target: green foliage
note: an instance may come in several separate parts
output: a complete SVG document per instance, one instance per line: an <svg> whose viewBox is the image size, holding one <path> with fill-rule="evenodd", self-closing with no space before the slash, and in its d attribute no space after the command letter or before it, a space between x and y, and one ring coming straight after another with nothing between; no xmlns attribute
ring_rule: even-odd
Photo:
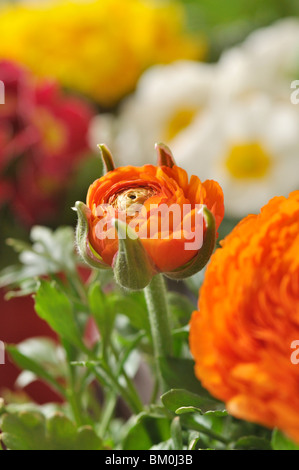
<svg viewBox="0 0 299 470"><path fill-rule="evenodd" d="M19 259L20 263L3 269L0 275L0 287L8 287L13 288L18 287L18 292L10 295L27 295L36 291L40 277L62 272L69 273L75 271L78 261L74 249L74 236L72 227L61 227L54 231L46 227L36 226L31 229L30 236L31 244L22 240L8 239L7 242L19 255Z"/></svg>
<svg viewBox="0 0 299 470"><path fill-rule="evenodd" d="M20 411L15 413L4 413L1 418L1 441L5 447L11 450L101 450L103 447L100 439L89 425L77 428L74 423L61 413L56 413L47 419L41 412L33 411Z"/></svg>
<svg viewBox="0 0 299 470"><path fill-rule="evenodd" d="M160 363L164 378L169 388L178 388L183 384L190 391L196 393L202 394L205 396L209 396L208 392L202 388L201 384L195 376L194 371L194 362L192 359L183 357L184 358L177 358L170 357L166 358L161 358Z"/></svg>
<svg viewBox="0 0 299 470"><path fill-rule="evenodd" d="M63 350L60 346L55 344L51 339L45 338L32 338L15 345L6 345L6 350L16 365L22 370L32 372L31 380L39 378L45 381L64 396L64 390L57 380L65 378L66 374L66 365L65 358L63 361ZM21 383L20 375L17 383ZM26 385L28 384L28 380L26 380Z"/></svg>
<svg viewBox="0 0 299 470"><path fill-rule="evenodd" d="M43 406L27 401L19 403L5 403L0 397L0 447L11 450L84 450L121 449L125 451L138 450L198 450L202 449L237 450L299 450L298 446L278 429L270 430L258 425L233 418L224 408L224 404L212 397L196 378L188 344L189 324L205 274L205 269L182 282L183 292L167 291L165 300L169 310L169 321L171 329L172 355L164 357L154 357L153 334L144 293L124 290L116 283L111 270L100 271L87 267L77 252L73 225L76 218L70 208L74 203L85 199L87 186L103 174L103 164L100 158L91 155L79 164L56 222L56 229L39 226L33 227L29 235L12 221L5 207L1 208L2 220L0 239L2 243L12 232L21 239L8 239L7 243L14 251L14 264L0 271L0 288L6 288L6 298L33 295L36 314L47 323L57 335L57 341L43 337L30 338L18 344L5 344L9 358L22 370L15 384L21 390L37 378L58 392L65 402L61 405L49 404ZM267 25L280 18L299 15L299 4L294 0L226 0L181 0L186 10L189 30L207 42L207 61L214 62L225 49L242 41L255 28ZM145 263L133 271L126 256L143 253L142 247L132 241L123 248L117 259L119 283L123 286L145 287L153 274ZM239 223L237 219L225 217L220 227L217 245ZM11 251L1 243L1 265L5 267L12 258ZM137 372L141 371L146 367L148 383L139 385ZM88 335L89 322L93 322L97 335ZM88 226L86 222L81 226L84 245ZM165 391L161 392L159 372L163 377ZM61 220L70 226L58 226ZM151 398L143 399L144 390ZM88 272L83 278L82 267Z"/></svg>
<svg viewBox="0 0 299 470"><path fill-rule="evenodd" d="M124 437L123 441L122 450L148 450L154 446L170 438L170 421L164 417L156 417L146 413L141 413L127 423L127 432Z"/></svg>
<svg viewBox="0 0 299 470"><path fill-rule="evenodd" d="M171 333L174 348L172 356L154 358L152 329L144 293L124 290L117 285L109 271L88 270L87 277L80 277L81 262L74 248L74 231L67 226L54 231L36 226L31 233L32 244L14 240L9 243L19 254L19 264L4 270L0 275L0 284L10 290L11 296L33 294L36 313L57 333L57 341L47 338L30 338L18 344L7 344L6 348L11 360L22 370L16 384L21 389L38 378L59 393L64 401L63 405L49 404L45 407L27 402L17 405L12 403L0 406L1 441L6 449L90 449L117 448L125 450L152 449L167 450L230 449L265 449L296 448L296 446L278 431L270 431L254 424L235 419L227 413L222 403L212 397L202 386L194 374L194 362L190 356L188 341L189 320L195 307L194 296L203 278L196 276L181 284L183 292L171 291L166 293L164 305L169 306ZM146 364L151 398L144 404L136 378L136 372ZM86 335L86 328L92 318L99 334L92 342ZM117 411L119 402L128 411L120 417ZM161 394L159 373L162 373L165 393Z"/></svg>
<svg viewBox="0 0 299 470"><path fill-rule="evenodd" d="M299 446L297 445L291 440L283 433L277 429L274 429L272 434L272 438L271 443L274 450L299 450Z"/></svg>
<svg viewBox="0 0 299 470"><path fill-rule="evenodd" d="M85 347L82 341L80 331L75 318L71 302L66 294L62 292L55 282L49 282L41 280L35 296L35 309L38 315L49 324L52 329L62 338L67 340L72 344L84 350Z"/></svg>
<svg viewBox="0 0 299 470"><path fill-rule="evenodd" d="M212 409L216 407L219 403L211 398L198 395L187 390L181 389L172 389L167 392L161 397L162 402L167 409L175 413L177 413L184 407L188 407L193 410L201 413L203 410Z"/></svg>
<svg viewBox="0 0 299 470"><path fill-rule="evenodd" d="M283 17L294 16L299 16L299 8L298 3L294 0L286 0L282 2L279 0L266 0L262 2L258 0L228 0L224 2L220 2L217 0L181 0L186 9L189 29L196 34L200 34L205 37L208 45L208 60L216 61L223 50L236 44L244 40L247 35L254 30L261 27L266 26Z"/></svg>

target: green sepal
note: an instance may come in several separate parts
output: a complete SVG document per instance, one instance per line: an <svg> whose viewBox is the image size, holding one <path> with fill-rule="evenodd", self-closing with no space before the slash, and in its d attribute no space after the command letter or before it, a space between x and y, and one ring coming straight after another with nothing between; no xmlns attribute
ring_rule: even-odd
<svg viewBox="0 0 299 470"><path fill-rule="evenodd" d="M99 148L99 149L101 153L101 157L106 170L106 172L113 171L115 168L115 166L112 154L111 153L107 146L104 144L100 144L96 146Z"/></svg>
<svg viewBox="0 0 299 470"><path fill-rule="evenodd" d="M94 268L101 269L112 269L109 265L105 264L103 260L99 254L93 249L89 241L89 226L88 221L91 212L89 208L81 201L77 201L75 204L74 210L77 211L78 216L78 220L76 230L76 241L77 249L79 253L85 262L89 265Z"/></svg>
<svg viewBox="0 0 299 470"><path fill-rule="evenodd" d="M214 216L205 206L203 209L203 215L206 225L206 231L201 249L198 252L196 256L183 266L172 271L164 273L164 275L171 279L176 280L181 280L192 276L203 269L208 262L214 250L216 242L216 225Z"/></svg>
<svg viewBox="0 0 299 470"><path fill-rule="evenodd" d="M118 251L114 259L113 266L115 279L119 285L130 290L140 290L146 287L150 282L155 272L146 251L137 235L125 222L115 219L114 223L118 234Z"/></svg>

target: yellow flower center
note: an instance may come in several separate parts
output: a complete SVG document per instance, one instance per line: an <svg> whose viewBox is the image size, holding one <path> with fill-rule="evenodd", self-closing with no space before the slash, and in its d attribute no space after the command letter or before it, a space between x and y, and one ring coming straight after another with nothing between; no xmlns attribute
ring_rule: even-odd
<svg viewBox="0 0 299 470"><path fill-rule="evenodd" d="M263 148L259 143L246 143L235 145L231 148L228 156L225 162L227 168L229 172L234 178L241 179L256 179L264 177L269 171L271 164L271 157Z"/></svg>
<svg viewBox="0 0 299 470"><path fill-rule="evenodd" d="M190 125L196 114L197 110L189 108L180 109L175 112L171 117L167 125L165 132L164 133L166 142L171 140L184 129Z"/></svg>

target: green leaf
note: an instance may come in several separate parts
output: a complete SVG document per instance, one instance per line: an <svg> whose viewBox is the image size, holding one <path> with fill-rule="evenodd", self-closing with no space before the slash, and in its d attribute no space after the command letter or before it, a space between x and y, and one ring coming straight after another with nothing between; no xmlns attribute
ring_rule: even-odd
<svg viewBox="0 0 299 470"><path fill-rule="evenodd" d="M47 448L45 441L45 418L41 413L24 411L17 414L4 414L1 420L1 428L2 432L1 436L1 440L9 450L39 450Z"/></svg>
<svg viewBox="0 0 299 470"><path fill-rule="evenodd" d="M90 426L84 426L77 429L75 425L67 418L63 415L57 413L47 420L46 425L48 444L51 448L65 450L101 450L102 448L101 441Z"/></svg>
<svg viewBox="0 0 299 470"><path fill-rule="evenodd" d="M274 450L299 450L299 445L296 444L284 434L284 433L277 429L274 429L272 435L271 443Z"/></svg>
<svg viewBox="0 0 299 470"><path fill-rule="evenodd" d="M194 373L194 362L192 359L182 358L177 358L170 357L166 358L160 358L160 367L163 377L169 388L181 388L182 383L188 391L198 394L198 395L212 399L208 391L203 388Z"/></svg>
<svg viewBox="0 0 299 470"><path fill-rule="evenodd" d="M229 416L227 411L225 410L210 410L205 412L204 411L204 416L209 417L221 418L224 417Z"/></svg>
<svg viewBox="0 0 299 470"><path fill-rule="evenodd" d="M65 416L60 413L56 413L47 419L42 413L35 411L21 411L19 412L10 414L8 413L4 414L1 420L1 427L2 431L1 440L9 450L102 450L102 445L100 440L91 427L85 426L78 428Z"/></svg>
<svg viewBox="0 0 299 470"><path fill-rule="evenodd" d="M112 333L115 317L115 312L111 307L99 284L98 283L92 285L88 293L89 305L92 316L93 316L101 335L104 352L109 344L111 333Z"/></svg>
<svg viewBox="0 0 299 470"><path fill-rule="evenodd" d="M167 439L169 440L164 441L152 446L149 450L156 450L160 451L165 450L173 450L173 440L171 439Z"/></svg>
<svg viewBox="0 0 299 470"><path fill-rule="evenodd" d="M55 389L64 394L64 389L59 384L59 382L67 377L67 367L65 355L63 348L52 339L47 337L35 337L24 340L16 345L7 345L6 349L15 363L22 369L25 371L31 371L34 375L55 387Z"/></svg>
<svg viewBox="0 0 299 470"><path fill-rule="evenodd" d="M6 293L5 296L5 300L9 300L12 298L26 296L33 294L36 292L39 285L38 280L37 278L29 278L31 279L26 279L20 282L18 286L18 290L12 290Z"/></svg>
<svg viewBox="0 0 299 470"><path fill-rule="evenodd" d="M72 344L85 351L86 348L82 341L80 332L75 320L73 309L70 301L65 293L61 291L55 283L42 280L40 282L40 286L35 296L35 309L38 315L49 324L52 329L59 335L67 340Z"/></svg>
<svg viewBox="0 0 299 470"><path fill-rule="evenodd" d="M143 330L150 334L150 326L147 311L147 309L143 293L139 292L131 292L127 295L123 295L114 293L109 297L108 301L114 310L116 314L122 314L127 316L132 326L138 330L138 331Z"/></svg>
<svg viewBox="0 0 299 470"><path fill-rule="evenodd" d="M213 441L215 440L223 444L227 445L228 443L227 439L212 428L214 427L208 422L206 422L204 414L203 416L196 416L188 414L181 415L181 420L182 426L190 430L193 430L203 434L208 437Z"/></svg>
<svg viewBox="0 0 299 470"><path fill-rule="evenodd" d="M197 308L190 300L187 296L182 294L178 292L171 291L167 293L167 297L169 306L172 316L176 319L179 326L182 326L188 324L190 320L192 312Z"/></svg>
<svg viewBox="0 0 299 470"><path fill-rule="evenodd" d="M183 389L172 389L164 394L161 398L162 402L167 409L175 413L182 414L183 411L179 412L177 411L186 409L202 413L202 408L207 409L214 408L217 403L213 400L206 397L195 394Z"/></svg>
<svg viewBox="0 0 299 470"><path fill-rule="evenodd" d="M204 441L203 441L201 437L199 437L192 439L189 443L188 450L196 450L205 449L206 447L206 445Z"/></svg>
<svg viewBox="0 0 299 470"><path fill-rule="evenodd" d="M154 446L159 444L163 441L167 441L170 437L170 424L168 418L155 418L145 413L142 413L134 417L126 423L127 432L123 439L122 450L148 450Z"/></svg>
<svg viewBox="0 0 299 470"><path fill-rule="evenodd" d="M272 450L272 447L269 441L266 440L266 439L255 436L247 436L240 438L235 444L234 442L233 448L236 450Z"/></svg>
<svg viewBox="0 0 299 470"><path fill-rule="evenodd" d="M44 367L47 365L42 365L42 363L39 363L34 359L26 355L21 352L23 346L6 345L6 349L9 354L14 362L18 366L23 370L30 371L34 374L41 379L46 381L50 385L52 386L58 391L64 395L64 390L55 379L56 377L50 374L48 368Z"/></svg>
<svg viewBox="0 0 299 470"><path fill-rule="evenodd" d="M192 413L196 413L203 414L202 410L198 408L190 406L181 407L176 410L175 413L179 415L183 414Z"/></svg>
<svg viewBox="0 0 299 470"><path fill-rule="evenodd" d="M9 266L1 271L0 276L0 287L18 287L19 285L24 292L18 292L18 295L26 295L34 291L36 287L34 284L35 278L46 275L66 271L70 272L75 270L78 260L74 248L74 230L70 227L60 227L54 231L47 227L35 226L31 229L30 236L32 245L21 240L10 239L6 241L19 255L20 265Z"/></svg>
<svg viewBox="0 0 299 470"><path fill-rule="evenodd" d="M171 424L171 436L173 443L173 450L179 450L183 449L183 443L182 430L179 417L175 417L177 418L174 418Z"/></svg>

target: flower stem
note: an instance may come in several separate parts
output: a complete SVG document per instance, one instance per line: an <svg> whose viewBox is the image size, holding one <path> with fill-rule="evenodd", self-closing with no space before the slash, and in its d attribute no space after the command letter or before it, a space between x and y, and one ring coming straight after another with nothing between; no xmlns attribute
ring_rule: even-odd
<svg viewBox="0 0 299 470"><path fill-rule="evenodd" d="M162 387L165 388L164 383L163 376L160 365L160 360L172 355L173 350L172 345L172 340L169 319L168 305L166 295L166 290L165 281L162 274L154 276L149 285L144 289L144 293L147 305L151 330L154 353L156 364Z"/></svg>

